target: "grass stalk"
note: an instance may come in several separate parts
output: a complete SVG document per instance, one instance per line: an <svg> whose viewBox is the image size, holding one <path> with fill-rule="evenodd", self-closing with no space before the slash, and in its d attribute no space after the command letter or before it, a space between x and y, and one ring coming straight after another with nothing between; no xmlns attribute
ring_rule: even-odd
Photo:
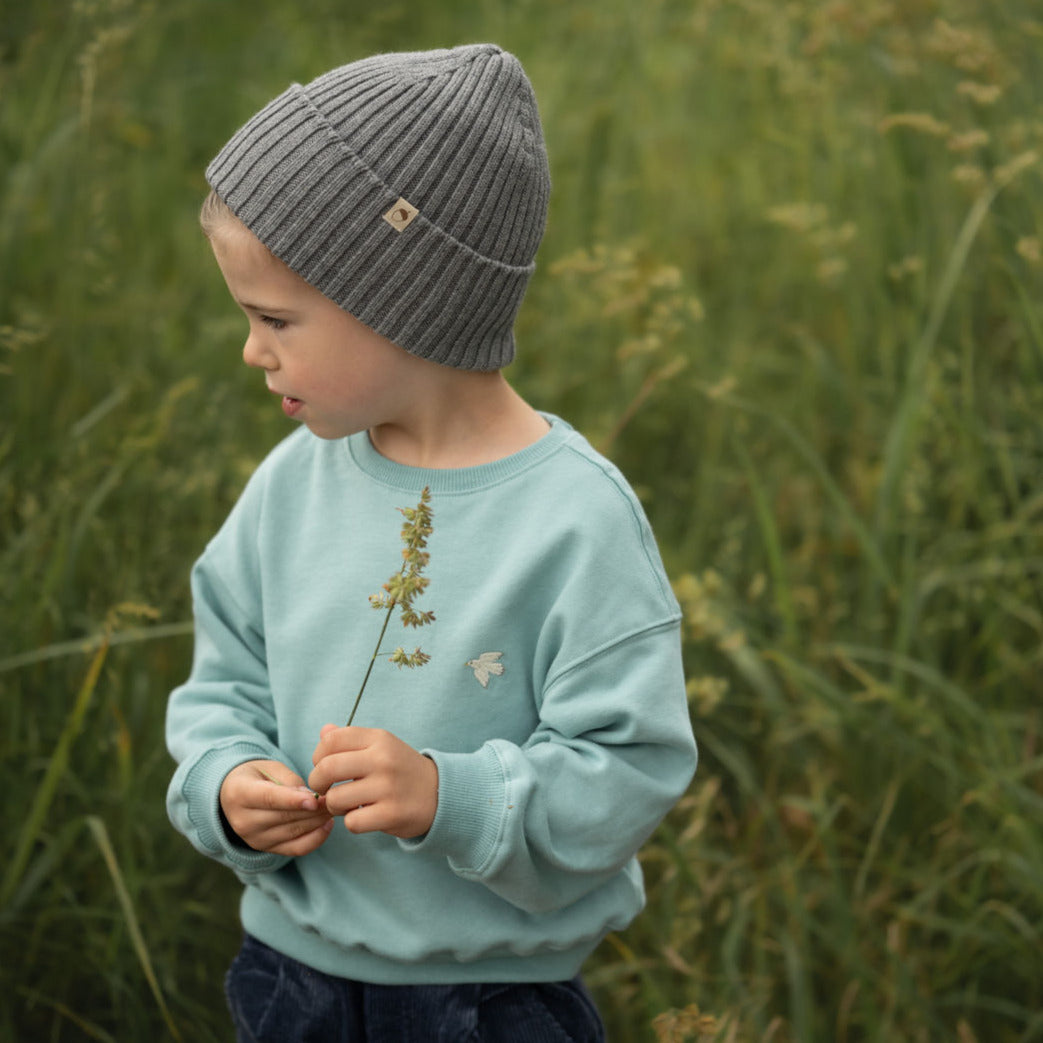
<svg viewBox="0 0 1043 1043"><path fill-rule="evenodd" d="M97 652L103 645L109 648L191 636L194 626L191 620L173 623L128 629L84 639L59 642L21 653L0 660L0 674L37 664L78 655Z"/></svg>
<svg viewBox="0 0 1043 1043"><path fill-rule="evenodd" d="M95 651L54 750L49 759L43 779L35 789L32 805L19 833L13 854L7 864L0 889L0 908L6 906L11 899L25 871L34 846L42 831L49 810L68 767L72 747L81 730L110 647L109 635L105 635Z"/></svg>
<svg viewBox="0 0 1043 1043"><path fill-rule="evenodd" d="M883 461L883 470L876 511L876 532L881 533L890 531L894 524L895 503L901 477L908 467L910 455L913 449L927 391L926 380L927 364L934 349L974 243L988 214L1001 190L1011 183L1020 171L1014 170L1008 177L993 181L977 198L969 209L950 251L931 305L926 324L910 354L902 397L886 438Z"/></svg>
<svg viewBox="0 0 1043 1043"><path fill-rule="evenodd" d="M876 538L854 508L837 482L830 473L821 456L788 419L758 405L729 393L718 393L712 389L702 388L708 398L767 421L779 432L807 465L834 507L856 538L872 573L885 589L894 590L896 580Z"/></svg>
<svg viewBox="0 0 1043 1043"><path fill-rule="evenodd" d="M100 1026L71 1009L63 1002L45 994L36 989L22 986L18 990L21 997L29 1004L40 1004L54 1011L61 1017L73 1024L88 1039L97 1040L101 1043L118 1043L117 1039Z"/></svg>
<svg viewBox="0 0 1043 1043"><path fill-rule="evenodd" d="M132 945L151 992L161 1013L164 1023L175 1040L180 1041L182 1036L172 1018L155 973L150 955L143 936L136 913L104 821L93 815L86 818L87 825L101 853L112 881Z"/></svg>
<svg viewBox="0 0 1043 1043"><path fill-rule="evenodd" d="M389 603L378 638L346 723L347 728L351 726L375 663L380 654L380 649L392 615L397 603L393 598Z"/></svg>
<svg viewBox="0 0 1043 1043"><path fill-rule="evenodd" d="M793 645L797 638L798 629L784 557L780 535L765 487L747 450L740 443L739 453L753 499L753 506L762 538L772 582L772 589L776 611L783 625L784 640L787 645Z"/></svg>

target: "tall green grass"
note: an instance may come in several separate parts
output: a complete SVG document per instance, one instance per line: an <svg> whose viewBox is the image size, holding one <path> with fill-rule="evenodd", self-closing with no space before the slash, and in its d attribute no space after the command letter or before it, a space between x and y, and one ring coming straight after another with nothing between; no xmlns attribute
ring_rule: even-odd
<svg viewBox="0 0 1043 1043"><path fill-rule="evenodd" d="M1029 0L646 1L452 0L441 5L107 0L39 0L0 11L0 606L0 792L7 834L0 875L0 1039L228 1039L220 980L237 942L232 875L202 860L167 826L162 799L171 768L161 738L165 694L189 668L188 569L260 457L287 429L238 359L241 330L194 224L205 162L239 123L286 84L371 52L493 39L522 56L541 100L555 181L550 227L520 326L514 382L536 405L566 415L617 460L643 495L683 607L691 708L703 759L693 787L645 850L649 908L629 930L604 942L587 970L616 1040L1026 1041L1043 1039L1043 231L1043 83L1037 73L1043 15Z"/></svg>

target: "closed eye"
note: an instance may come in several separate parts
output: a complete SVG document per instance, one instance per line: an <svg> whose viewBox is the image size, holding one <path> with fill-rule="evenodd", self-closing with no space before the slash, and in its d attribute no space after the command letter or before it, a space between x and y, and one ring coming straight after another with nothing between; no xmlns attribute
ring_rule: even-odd
<svg viewBox="0 0 1043 1043"><path fill-rule="evenodd" d="M269 315L261 314L259 317L260 321L265 325L275 330L282 330L286 325L286 321Z"/></svg>

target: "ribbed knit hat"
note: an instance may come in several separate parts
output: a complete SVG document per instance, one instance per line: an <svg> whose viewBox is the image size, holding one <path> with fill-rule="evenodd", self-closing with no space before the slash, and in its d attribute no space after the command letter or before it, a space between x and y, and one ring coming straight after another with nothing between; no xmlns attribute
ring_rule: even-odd
<svg viewBox="0 0 1043 1043"><path fill-rule="evenodd" d="M304 86L293 84L239 129L206 169L207 181L238 218L286 265L359 320L417 356L463 369L488 370L504 367L514 355L513 323L531 274L545 223L550 183L546 154L534 92L518 60L493 44L480 44L435 51L378 55L334 69Z"/></svg>

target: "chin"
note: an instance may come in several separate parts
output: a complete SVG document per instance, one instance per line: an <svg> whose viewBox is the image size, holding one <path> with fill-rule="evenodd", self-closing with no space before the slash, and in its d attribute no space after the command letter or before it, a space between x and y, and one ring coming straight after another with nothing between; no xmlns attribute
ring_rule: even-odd
<svg viewBox="0 0 1043 1043"><path fill-rule="evenodd" d="M318 424L306 423L305 425L313 435L321 439L331 441L343 439L364 429L360 427L359 428L344 426L336 427Z"/></svg>

